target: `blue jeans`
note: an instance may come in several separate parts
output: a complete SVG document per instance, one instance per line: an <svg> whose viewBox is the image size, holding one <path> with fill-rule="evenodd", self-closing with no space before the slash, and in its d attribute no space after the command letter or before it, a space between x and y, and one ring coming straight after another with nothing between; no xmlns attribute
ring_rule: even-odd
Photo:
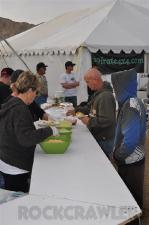
<svg viewBox="0 0 149 225"><path fill-rule="evenodd" d="M71 96L69 97L65 97L65 101L67 102L71 102L72 103L74 108L77 106L77 96Z"/></svg>
<svg viewBox="0 0 149 225"><path fill-rule="evenodd" d="M0 173L0 188L5 188L5 185L4 178L1 172Z"/></svg>
<svg viewBox="0 0 149 225"><path fill-rule="evenodd" d="M110 138L112 139L102 140L97 140L98 143L104 152L107 156L109 158L113 150L114 138Z"/></svg>
<svg viewBox="0 0 149 225"><path fill-rule="evenodd" d="M42 96L38 96L35 98L35 102L39 105L40 105L47 102L47 96L40 95Z"/></svg>

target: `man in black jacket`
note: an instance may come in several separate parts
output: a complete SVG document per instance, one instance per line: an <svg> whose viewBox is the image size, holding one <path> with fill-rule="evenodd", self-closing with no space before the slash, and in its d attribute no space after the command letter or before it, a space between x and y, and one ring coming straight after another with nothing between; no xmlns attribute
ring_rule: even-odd
<svg viewBox="0 0 149 225"><path fill-rule="evenodd" d="M13 69L6 67L7 68L3 68L1 71L0 82L0 108L1 110L1 106L6 98L11 94L11 90L9 86L10 82L10 78L13 72ZM0 172L0 188L3 188L4 186L4 182L2 174Z"/></svg>
<svg viewBox="0 0 149 225"><path fill-rule="evenodd" d="M13 72L13 69L6 67L8 68L3 68L1 72L0 83L0 109L1 107L1 106L6 98L11 94L11 90L9 86L10 84L10 79Z"/></svg>
<svg viewBox="0 0 149 225"><path fill-rule="evenodd" d="M94 93L90 101L86 106L80 107L77 108L76 111L84 113L85 115L80 118L84 124L86 124L88 128L104 152L109 157L113 149L113 145L115 132L116 118L116 105L111 86L108 82L104 82L101 77L100 71L94 68L93 68L89 70L85 74L84 78L86 82L90 89L94 91Z"/></svg>

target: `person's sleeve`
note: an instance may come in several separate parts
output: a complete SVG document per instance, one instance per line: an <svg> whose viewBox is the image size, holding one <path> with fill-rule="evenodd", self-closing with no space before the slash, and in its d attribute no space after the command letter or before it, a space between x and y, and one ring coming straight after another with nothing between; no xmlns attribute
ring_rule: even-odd
<svg viewBox="0 0 149 225"><path fill-rule="evenodd" d="M15 118L14 127L14 131L18 140L18 141L22 146L26 146L27 147L35 145L39 143L49 136L53 134L52 129L49 127L38 129L36 130L32 121L31 116L29 110L27 110L23 109L25 110L20 110L20 113L16 112L17 113L13 116L17 117Z"/></svg>
<svg viewBox="0 0 149 225"><path fill-rule="evenodd" d="M125 113L125 114L122 121L121 131L122 133L123 139L120 146L119 145L119 149L118 154L119 152L119 158L121 153L124 157L126 157L132 153L139 143L140 139L140 134L141 130L140 123L140 117L138 111L133 108L129 108Z"/></svg>
<svg viewBox="0 0 149 225"><path fill-rule="evenodd" d="M107 128L112 125L115 121L115 114L116 106L115 101L113 95L109 95L108 93L104 93L102 96L102 98L100 98L98 103L97 105L96 112L96 116L91 117L89 121L88 128L91 129L95 129L99 130L107 127Z"/></svg>
<svg viewBox="0 0 149 225"><path fill-rule="evenodd" d="M35 115L35 118L40 119L38 118L42 119L44 113L45 113L43 109L41 109L39 105L34 101L29 105L29 108L31 112L31 114Z"/></svg>

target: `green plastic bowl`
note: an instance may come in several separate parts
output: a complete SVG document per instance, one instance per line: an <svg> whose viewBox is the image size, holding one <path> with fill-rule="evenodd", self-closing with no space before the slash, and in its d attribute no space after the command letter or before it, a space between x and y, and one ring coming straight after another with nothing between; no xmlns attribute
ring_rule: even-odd
<svg viewBox="0 0 149 225"><path fill-rule="evenodd" d="M72 130L66 129L67 128L63 128L59 129L59 134L65 138L66 140L70 140L71 138Z"/></svg>
<svg viewBox="0 0 149 225"><path fill-rule="evenodd" d="M48 154L62 154L66 151L70 144L71 140L71 135L61 135L59 136L51 136L46 139L42 142L40 144L41 147L44 152ZM49 142L53 140L61 141L63 142Z"/></svg>
<svg viewBox="0 0 149 225"><path fill-rule="evenodd" d="M56 127L60 129L63 129L72 130L72 123L66 120L62 121L60 121L58 125Z"/></svg>

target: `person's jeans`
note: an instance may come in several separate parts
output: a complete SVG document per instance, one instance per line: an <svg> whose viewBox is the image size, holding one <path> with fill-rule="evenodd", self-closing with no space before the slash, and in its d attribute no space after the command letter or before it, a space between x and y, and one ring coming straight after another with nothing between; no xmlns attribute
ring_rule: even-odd
<svg viewBox="0 0 149 225"><path fill-rule="evenodd" d="M97 140L98 143L104 152L107 156L109 159L110 157L110 156L113 150L114 138L110 138L112 139L101 140Z"/></svg>
<svg viewBox="0 0 149 225"><path fill-rule="evenodd" d="M65 101L67 102L71 102L72 103L74 108L77 106L77 96L71 96L69 97L65 97Z"/></svg>
<svg viewBox="0 0 149 225"><path fill-rule="evenodd" d="M42 96L38 96L35 98L35 102L39 105L40 105L47 102L47 96L40 95Z"/></svg>
<svg viewBox="0 0 149 225"><path fill-rule="evenodd" d="M1 172L0 173L0 188L3 188L1 189L5 188L5 185L4 178Z"/></svg>

